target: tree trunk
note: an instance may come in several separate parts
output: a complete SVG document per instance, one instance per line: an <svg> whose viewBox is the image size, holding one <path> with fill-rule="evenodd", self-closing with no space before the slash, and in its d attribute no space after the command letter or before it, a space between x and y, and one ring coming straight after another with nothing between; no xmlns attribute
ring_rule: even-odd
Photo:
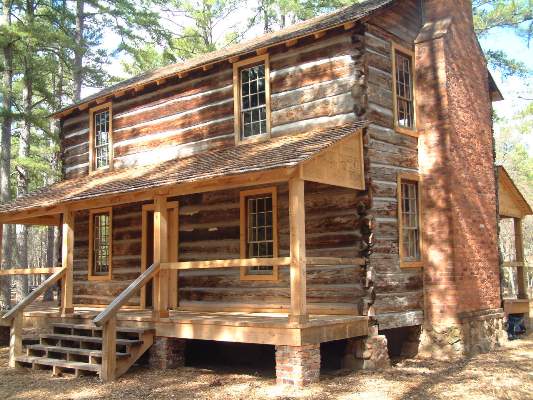
<svg viewBox="0 0 533 400"><path fill-rule="evenodd" d="M31 122L33 103L33 74L32 61L33 49L28 46L27 50L27 55L24 60L24 74L23 103L24 111L23 126L21 130L18 157L23 162L29 158L30 153ZM17 232L18 266L24 268L29 267L28 246L28 237L29 231L27 225L17 225L16 230ZM29 176L27 168L23 165L18 165L17 184L17 197L20 197L28 193L29 183ZM28 275L16 275L14 279L16 292L15 297L17 302L22 300L28 293ZM26 23L31 28L33 24L33 0L26 0Z"/></svg>
<svg viewBox="0 0 533 400"><path fill-rule="evenodd" d="M12 84L13 80L13 45L11 41L7 41L2 48L2 53L4 60L4 67L2 81L2 113L0 161L0 202L7 202L11 199L10 178L11 142L11 129L12 121L11 108L13 92ZM3 225L3 235L2 252L3 258L2 269L12 265L12 228L8 225ZM11 290L11 283L8 277L2 277L0 280L0 308L3 309L9 308L10 304ZM2 3L2 13L0 16L0 26L9 31L11 24L11 1L5 0Z"/></svg>
<svg viewBox="0 0 533 400"><path fill-rule="evenodd" d="M76 0L76 16L75 39L76 46L74 50L73 80L73 101L76 102L81 99L81 91L83 83L83 60L85 52L84 37L84 27L85 21L84 8L85 0Z"/></svg>

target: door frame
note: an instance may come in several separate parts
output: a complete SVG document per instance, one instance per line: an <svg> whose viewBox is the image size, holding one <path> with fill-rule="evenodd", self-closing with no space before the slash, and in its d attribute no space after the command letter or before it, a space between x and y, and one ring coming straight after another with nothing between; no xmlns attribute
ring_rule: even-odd
<svg viewBox="0 0 533 400"><path fill-rule="evenodd" d="M168 246L168 262L178 262L179 219L179 201L167 202L168 221L167 232L168 237L167 239L169 243L175 243L175 246ZM142 227L141 260L141 274L147 269L147 259L148 255L147 250L148 243L147 239L148 229L148 218L149 212L153 212L155 208L154 204L144 204L142 207ZM172 310L178 307L178 270L170 270L169 298L169 306ZM140 309L146 309L146 285L141 288L140 299Z"/></svg>

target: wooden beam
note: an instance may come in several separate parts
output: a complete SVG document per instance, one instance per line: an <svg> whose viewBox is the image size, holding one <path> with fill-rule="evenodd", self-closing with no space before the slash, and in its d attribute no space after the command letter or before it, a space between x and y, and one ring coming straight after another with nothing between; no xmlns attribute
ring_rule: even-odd
<svg viewBox="0 0 533 400"><path fill-rule="evenodd" d="M64 315L70 314L74 312L73 303L73 261L74 239L74 229L75 215L73 211L68 210L63 215L62 244L62 265L65 271L62 281L61 302L61 314Z"/></svg>
<svg viewBox="0 0 533 400"><path fill-rule="evenodd" d="M290 254L291 258L290 273L290 285L291 305L289 317L289 322L304 323L308 321L306 298L306 269L305 226L304 181L299 177L294 177L289 180L289 213L290 235Z"/></svg>
<svg viewBox="0 0 533 400"><path fill-rule="evenodd" d="M212 260L204 261L180 262L174 262L162 263L161 267L164 269L175 270L201 269L210 268L220 268L243 267L248 267L269 266L276 265L281 266L286 265L290 265L291 261L291 257L279 257L277 258L261 258L239 259Z"/></svg>
<svg viewBox="0 0 533 400"><path fill-rule="evenodd" d="M167 201L165 196L157 196L154 200L154 252L153 254L154 264L162 264L168 262L168 218ZM166 269L161 269L156 275L154 279L153 290L154 299L153 304L153 316L155 320L168 317L169 313L168 309L169 287L169 271Z"/></svg>
<svg viewBox="0 0 533 400"><path fill-rule="evenodd" d="M231 57L229 58L229 62L232 64L239 61L240 57L238 56L234 56L236 57Z"/></svg>
<svg viewBox="0 0 533 400"><path fill-rule="evenodd" d="M522 222L522 218L514 218L515 247L516 254L515 258L518 263L522 263L522 266L517 266L517 273L518 299L528 299L528 287L527 270L524 266L524 249L523 245Z"/></svg>
<svg viewBox="0 0 533 400"><path fill-rule="evenodd" d="M173 262L178 262L178 234L179 230L178 223L179 208L173 208L168 210L168 241L170 245L168 248L168 261ZM169 307L173 309L177 308L179 304L178 299L179 288L178 287L178 270L173 270L169 272Z"/></svg>
<svg viewBox="0 0 533 400"><path fill-rule="evenodd" d="M292 39L285 42L286 47L292 47L296 45L298 41L298 39Z"/></svg>
<svg viewBox="0 0 533 400"><path fill-rule="evenodd" d="M103 382L109 382L115 380L116 364L116 316L114 316L106 322L103 328L102 335L102 360L100 377Z"/></svg>
<svg viewBox="0 0 533 400"><path fill-rule="evenodd" d="M182 78L185 78L187 75L188 77L189 71L182 71L184 72L180 72L179 71L178 76L180 79Z"/></svg>
<svg viewBox="0 0 533 400"><path fill-rule="evenodd" d="M18 313L11 321L10 332L9 355L9 368L16 368L16 357L22 355L22 339L23 317L23 313Z"/></svg>
<svg viewBox="0 0 533 400"><path fill-rule="evenodd" d="M349 30L353 28L354 26L355 28L355 22L351 21L353 22L348 22L343 25L343 26L345 30Z"/></svg>
<svg viewBox="0 0 533 400"><path fill-rule="evenodd" d="M57 267L52 267L48 268L26 268L10 269L0 270L0 276L17 275L24 275L47 274L51 274L59 271L63 268Z"/></svg>
<svg viewBox="0 0 533 400"><path fill-rule="evenodd" d="M268 48L266 46L265 48L261 48L256 50L256 54L259 55L263 55L267 53L268 52Z"/></svg>
<svg viewBox="0 0 533 400"><path fill-rule="evenodd" d="M203 71L207 71L213 68L213 64L207 64L209 65L204 65L202 68Z"/></svg>
<svg viewBox="0 0 533 400"><path fill-rule="evenodd" d="M317 32L313 35L315 39L319 39L325 36L326 32L327 31L321 31Z"/></svg>

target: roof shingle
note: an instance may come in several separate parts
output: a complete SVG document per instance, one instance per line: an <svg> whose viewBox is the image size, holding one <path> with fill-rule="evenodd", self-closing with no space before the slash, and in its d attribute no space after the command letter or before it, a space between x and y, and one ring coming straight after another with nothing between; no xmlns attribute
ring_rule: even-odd
<svg viewBox="0 0 533 400"><path fill-rule="evenodd" d="M0 215L7 215L11 213L38 209L45 207L51 207L76 201L92 199L111 195L131 193L148 189L212 179L220 177L281 168L293 167L311 158L340 140L364 128L368 124L364 121L325 129L319 129L300 134L273 138L263 142L244 144L232 147L204 152L185 158L176 159L153 165L116 170L65 180L28 194L9 203L0 205Z"/></svg>
<svg viewBox="0 0 533 400"><path fill-rule="evenodd" d="M129 89L135 86L174 76L179 73L217 62L254 51L261 48L272 46L279 43L309 35L315 32L340 26L348 22L359 20L368 16L378 10L391 4L396 0L368 0L341 8L333 12L326 14L295 24L283 29L256 37L228 47L204 54L183 62L170 65L149 71L118 83L64 108L52 115L56 115L79 105L113 93L117 91Z"/></svg>

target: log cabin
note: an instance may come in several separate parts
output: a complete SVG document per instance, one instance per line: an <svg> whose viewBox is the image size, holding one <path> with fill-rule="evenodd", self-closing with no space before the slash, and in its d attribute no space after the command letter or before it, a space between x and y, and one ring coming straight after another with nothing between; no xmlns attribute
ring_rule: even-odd
<svg viewBox="0 0 533 400"><path fill-rule="evenodd" d="M469 0L370 0L177 64L144 73L74 103L53 115L59 124L64 180L0 207L0 224L59 225L63 234L61 265L43 269L7 270L2 274L28 273L51 274L41 286L2 317L11 328L10 366L52 367L54 373L94 371L105 381L118 378L147 351L150 366L168 368L184 363L186 346L193 340L269 345L274 348L277 382L301 387L319 379L322 349L333 341L342 347L342 366L365 369L386 367L390 355L410 355L422 350L443 357L493 349L504 340L497 225L498 217L497 177L494 163L491 103L501 98L474 33L471 6ZM43 307L33 301L55 282L61 282L60 305ZM22 347L21 330L28 323L46 327L37 344Z"/></svg>

